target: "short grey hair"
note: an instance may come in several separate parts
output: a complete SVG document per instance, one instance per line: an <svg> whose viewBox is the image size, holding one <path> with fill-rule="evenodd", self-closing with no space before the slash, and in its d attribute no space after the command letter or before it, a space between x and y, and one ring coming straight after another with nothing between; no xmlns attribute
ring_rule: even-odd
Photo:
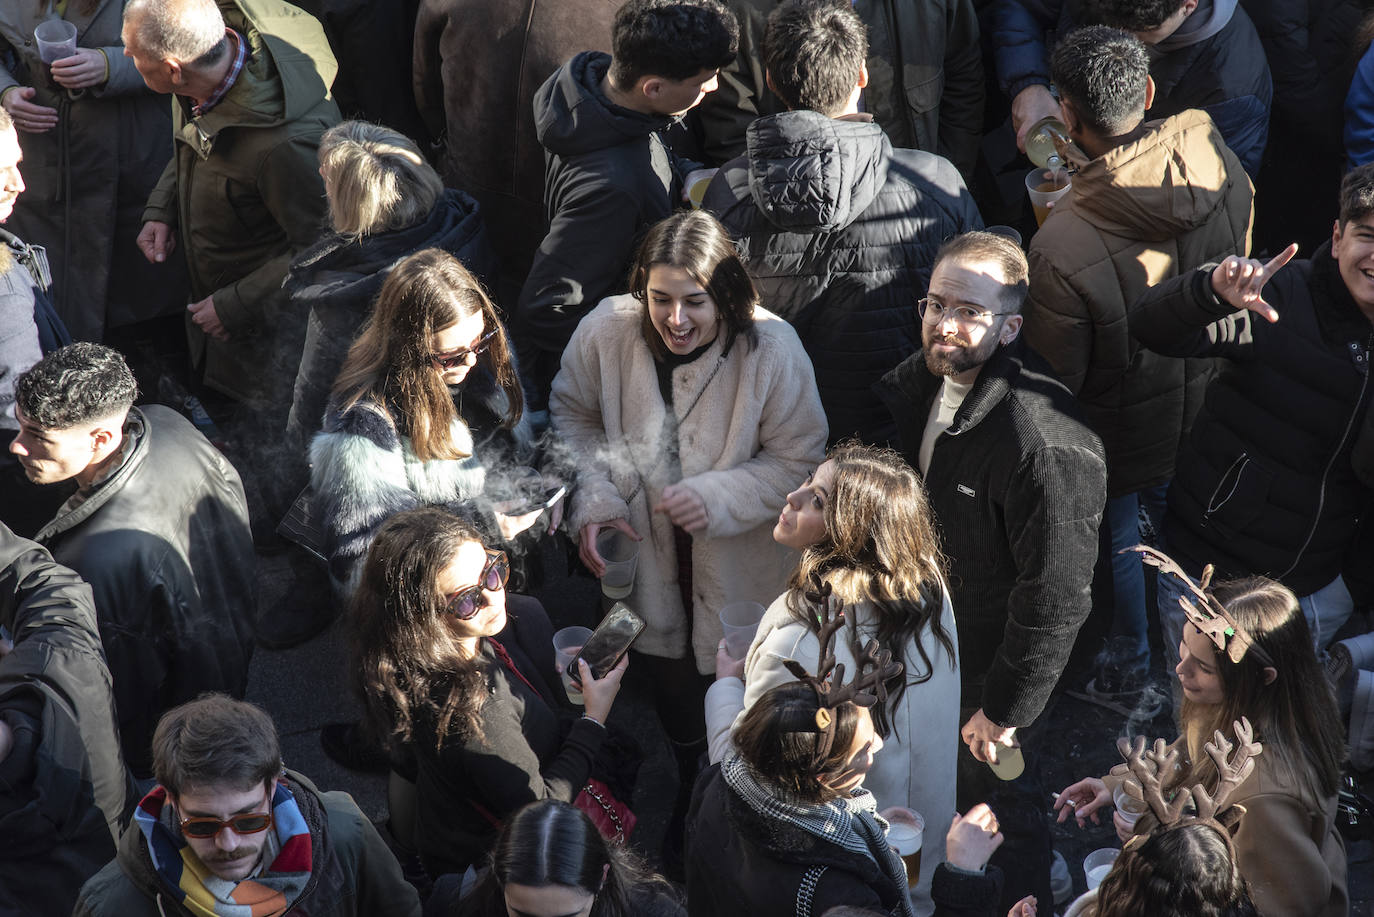
<svg viewBox="0 0 1374 917"><path fill-rule="evenodd" d="M129 0L123 11L124 21L136 23L135 35L140 51L159 60L174 60L183 64L194 62L213 51L225 38L225 23L215 0Z"/></svg>

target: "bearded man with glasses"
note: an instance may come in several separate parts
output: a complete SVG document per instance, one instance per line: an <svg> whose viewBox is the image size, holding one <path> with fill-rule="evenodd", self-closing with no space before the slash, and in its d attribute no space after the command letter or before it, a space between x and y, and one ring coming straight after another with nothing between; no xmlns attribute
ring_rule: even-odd
<svg viewBox="0 0 1374 917"><path fill-rule="evenodd" d="M321 793L306 778L283 768L275 725L263 709L221 694L209 694L165 713L152 740L156 786L142 800L120 842L117 858L84 885L74 915L140 916L309 913L314 917L381 914L419 916L422 905L380 836L346 793Z"/></svg>
<svg viewBox="0 0 1374 917"><path fill-rule="evenodd" d="M1017 241L994 232L973 232L954 237L938 253L926 297L918 306L922 321L922 349L885 376L875 389L891 411L899 432L896 445L922 474L948 559L951 598L958 620L963 722L957 793L960 812L984 800L992 807L1007 840L992 859L1006 874L1003 911L1028 893L1048 903L1051 842L1037 752L1051 694L1067 662L1078 631L1091 609L1090 589L1106 492L1106 467L1101 441L1085 424L1076 402L1041 357L1021 341L1021 309L1028 293L1028 266ZM999 781L987 764L995 762L1005 779Z"/></svg>

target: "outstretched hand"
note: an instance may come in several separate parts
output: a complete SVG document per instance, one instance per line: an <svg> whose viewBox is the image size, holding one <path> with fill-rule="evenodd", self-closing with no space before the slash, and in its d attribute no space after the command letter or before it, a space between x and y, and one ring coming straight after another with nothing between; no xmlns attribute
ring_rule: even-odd
<svg viewBox="0 0 1374 917"><path fill-rule="evenodd" d="M1211 278L1212 289L1217 297L1239 310L1247 310L1259 314L1272 323L1279 321L1279 314L1262 296L1263 287L1276 273L1294 257L1298 249L1297 243L1293 243L1267 262L1235 256L1226 257L1213 271Z"/></svg>

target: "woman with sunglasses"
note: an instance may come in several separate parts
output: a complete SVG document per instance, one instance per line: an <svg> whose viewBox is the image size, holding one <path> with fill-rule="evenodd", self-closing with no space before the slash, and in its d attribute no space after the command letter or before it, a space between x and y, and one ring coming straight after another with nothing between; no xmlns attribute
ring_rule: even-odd
<svg viewBox="0 0 1374 917"><path fill-rule="evenodd" d="M1307 622L1294 594L1280 583L1260 576L1221 583L1199 593L1168 558L1147 552L1147 559L1165 563L1159 586L1192 602L1179 649L1181 660L1175 670L1184 695L1177 717L1183 732L1172 748L1179 753L1181 785L1203 784L1212 792L1217 782L1217 768L1203 746L1218 729L1234 744L1233 723L1246 716L1263 748L1252 774L1230 795L1230 804L1243 806L1246 813L1234 835L1235 860L1240 873L1249 884L1254 903L1263 917L1336 917L1347 913L1346 854L1334 820L1345 740L1335 702L1316 656ZM1056 802L1062 822L1072 813L1081 825L1113 801L1112 793L1100 778L1087 778L1063 790ZM1113 819L1123 842L1134 833L1148 833L1157 822L1147 813L1132 825L1118 812Z"/></svg>
<svg viewBox="0 0 1374 917"><path fill-rule="evenodd" d="M314 437L310 453L316 513L322 522L331 576L339 595L346 598L356 585L358 567L378 526L396 511L422 505L474 504L507 541L535 525L539 511L506 515L510 503L529 504L528 493L542 491L537 473L527 466L533 454L532 432L523 416L523 399L505 329L485 289L455 256L438 249L426 249L397 263L381 286L372 315L352 345L332 391L322 431ZM553 523L562 515L555 505Z"/></svg>
<svg viewBox="0 0 1374 917"><path fill-rule="evenodd" d="M559 717L564 691L555 666L551 624L537 600L504 592L510 565L504 552L486 547L476 527L439 508L426 507L396 513L382 525L369 552L350 610L350 636L371 733L384 737L393 751L410 750L416 759L417 810L414 842L430 876L465 871L488 851L499 827L519 807L546 797L571 802L585 786L606 733L604 724L616 697L626 661L598 680L581 664L585 713L581 718Z"/></svg>

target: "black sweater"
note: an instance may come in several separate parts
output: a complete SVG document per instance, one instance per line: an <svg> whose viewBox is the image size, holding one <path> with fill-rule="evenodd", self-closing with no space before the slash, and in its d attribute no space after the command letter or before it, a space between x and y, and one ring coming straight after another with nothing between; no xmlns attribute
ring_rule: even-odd
<svg viewBox="0 0 1374 917"><path fill-rule="evenodd" d="M949 429L937 438L924 483L950 565L951 599L958 618L963 706L980 707L991 721L1002 726L1027 726L1040 714L1067 661L1078 631L1091 609L1090 586L1098 550L1098 528L1106 498L1106 465L1101 441L1085 424L1076 401L1039 356L1019 341L999 348L984 366ZM920 350L874 386L896 420L899 447L914 468L931 406L943 380L928 369Z"/></svg>

